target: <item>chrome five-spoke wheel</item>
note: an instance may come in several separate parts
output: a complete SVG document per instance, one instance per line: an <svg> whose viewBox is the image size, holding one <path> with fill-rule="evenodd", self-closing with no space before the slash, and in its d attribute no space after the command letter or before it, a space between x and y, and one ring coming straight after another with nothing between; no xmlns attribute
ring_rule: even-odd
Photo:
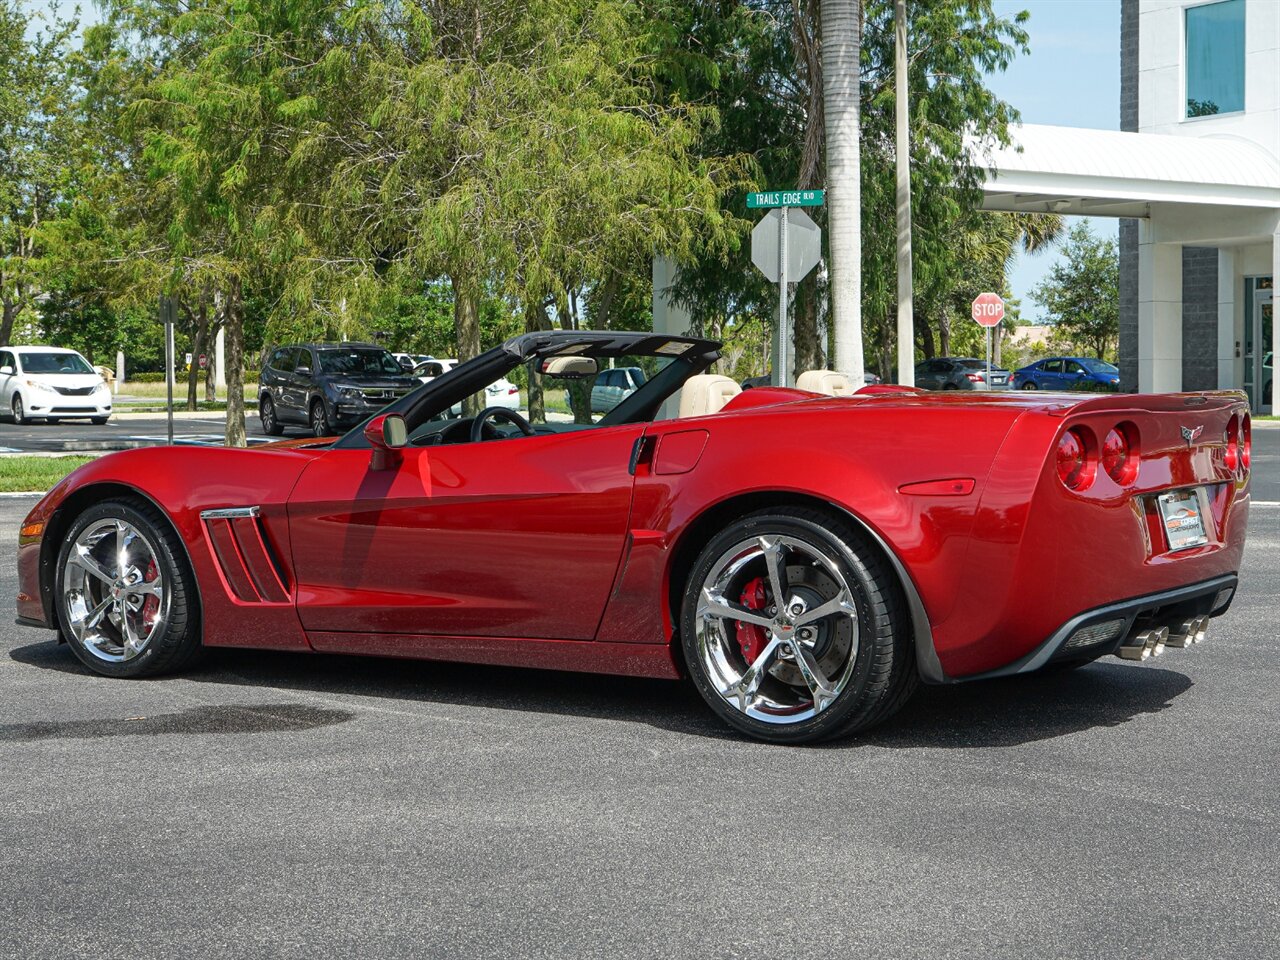
<svg viewBox="0 0 1280 960"><path fill-rule="evenodd" d="M60 630L78 659L96 672L110 676L135 677L175 669L187 663L201 651L198 610L193 604L193 580L182 544L166 517L150 503L112 500L89 508L71 521L60 546L55 600Z"/></svg>
<svg viewBox="0 0 1280 960"><path fill-rule="evenodd" d="M845 516L804 506L749 513L709 540L686 576L679 635L691 679L711 708L729 724L759 739L793 743L821 740L869 727L895 711L909 695L917 679L902 591L881 549Z"/></svg>
<svg viewBox="0 0 1280 960"><path fill-rule="evenodd" d="M858 652L858 611L851 588L836 564L796 537L763 535L737 542L720 556L702 583L696 623L699 657L718 694L744 715L766 723L792 723L811 718L833 704L849 683Z"/></svg>
<svg viewBox="0 0 1280 960"><path fill-rule="evenodd" d="M138 657L165 623L169 600L159 566L156 549L138 529L121 519L108 518L84 528L72 542L62 578L63 602L72 636L89 655L117 664Z"/></svg>

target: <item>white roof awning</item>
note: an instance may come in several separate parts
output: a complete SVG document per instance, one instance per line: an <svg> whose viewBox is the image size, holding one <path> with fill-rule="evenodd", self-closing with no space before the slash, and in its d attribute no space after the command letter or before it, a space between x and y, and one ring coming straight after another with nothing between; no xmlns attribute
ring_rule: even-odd
<svg viewBox="0 0 1280 960"><path fill-rule="evenodd" d="M1009 128L1014 145L979 156L977 162L991 170L984 186L984 209L1095 216L1147 217L1150 203L1188 204L1280 209L1280 160L1252 142L1228 137L1185 137L1039 125L1025 125Z"/></svg>

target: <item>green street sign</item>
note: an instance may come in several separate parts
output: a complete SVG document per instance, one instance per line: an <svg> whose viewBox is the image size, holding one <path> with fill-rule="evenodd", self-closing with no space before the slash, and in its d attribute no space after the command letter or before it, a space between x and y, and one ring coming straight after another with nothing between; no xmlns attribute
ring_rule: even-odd
<svg viewBox="0 0 1280 960"><path fill-rule="evenodd" d="M763 208L792 207L815 207L824 204L825 190L796 190L794 191L779 191L756 193L748 193L747 198L747 205L748 209Z"/></svg>

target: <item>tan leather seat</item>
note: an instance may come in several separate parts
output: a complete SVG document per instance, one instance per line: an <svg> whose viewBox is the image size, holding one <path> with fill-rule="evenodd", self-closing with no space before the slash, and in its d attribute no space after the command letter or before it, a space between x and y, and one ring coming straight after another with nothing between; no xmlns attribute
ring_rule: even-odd
<svg viewBox="0 0 1280 960"><path fill-rule="evenodd" d="M685 381L680 391L678 417L685 418L716 414L735 396L741 392L740 386L730 378L725 376L704 374L691 377Z"/></svg>
<svg viewBox="0 0 1280 960"><path fill-rule="evenodd" d="M809 392L835 397L852 396L854 392L849 380L845 375L831 370L811 370L801 373L796 382L797 389Z"/></svg>

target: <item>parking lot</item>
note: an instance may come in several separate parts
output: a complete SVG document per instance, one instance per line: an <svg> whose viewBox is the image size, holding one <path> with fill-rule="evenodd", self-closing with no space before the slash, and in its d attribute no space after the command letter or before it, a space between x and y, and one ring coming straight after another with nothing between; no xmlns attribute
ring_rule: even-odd
<svg viewBox="0 0 1280 960"><path fill-rule="evenodd" d="M188 675L129 683L89 676L49 632L0 625L0 957L497 957L1275 957L1280 946L1280 699L1280 428L1255 429L1255 505L1240 594L1203 644L1139 665L1112 658L1073 672L922 690L902 714L865 738L813 748L779 748L744 741L719 726L689 687L675 683L445 664L223 651ZM12 545L31 498L0 499L0 543ZM13 550L0 550L0 597L16 593Z"/></svg>

